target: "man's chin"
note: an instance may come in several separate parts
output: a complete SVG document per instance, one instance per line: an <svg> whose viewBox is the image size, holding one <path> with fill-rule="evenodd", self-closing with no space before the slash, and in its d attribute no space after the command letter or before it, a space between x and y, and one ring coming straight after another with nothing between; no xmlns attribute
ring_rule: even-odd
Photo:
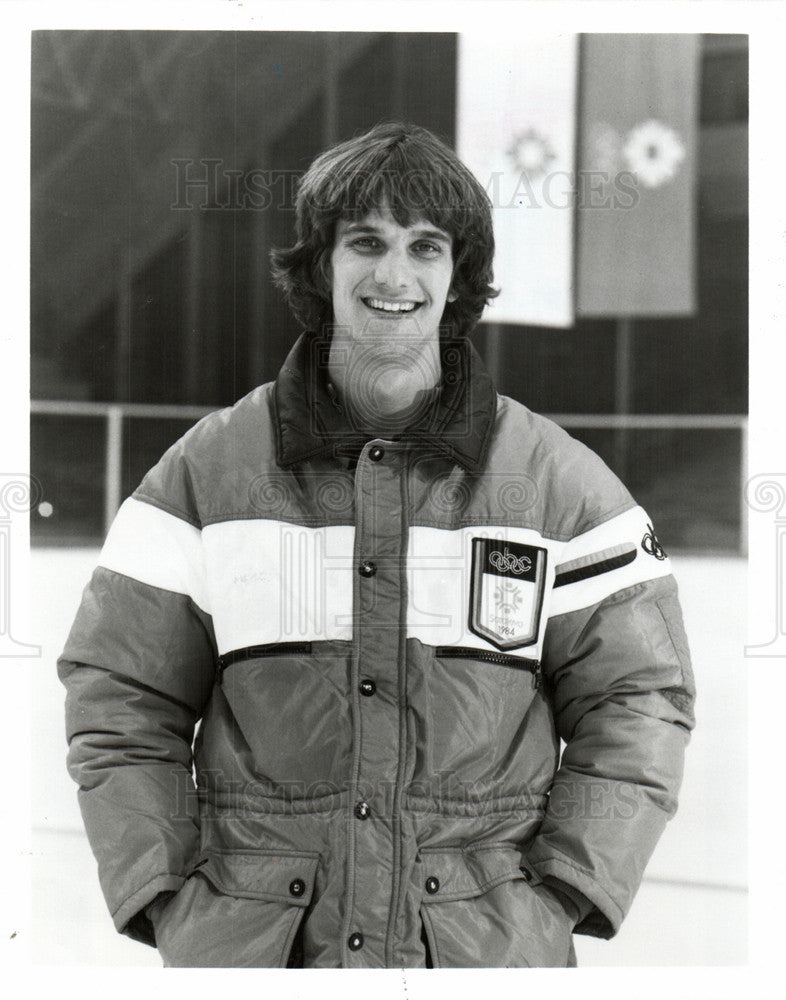
<svg viewBox="0 0 786 1000"><path fill-rule="evenodd" d="M408 313L387 313L364 308L364 315L358 317L358 321L354 324L352 338L358 343L366 343L380 340L397 342L402 340L426 343L434 338L429 319L418 310Z"/></svg>

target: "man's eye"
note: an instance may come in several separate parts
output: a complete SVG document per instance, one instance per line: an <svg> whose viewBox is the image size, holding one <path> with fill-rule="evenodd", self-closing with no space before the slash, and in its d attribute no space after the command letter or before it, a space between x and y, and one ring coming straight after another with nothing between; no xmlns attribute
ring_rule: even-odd
<svg viewBox="0 0 786 1000"><path fill-rule="evenodd" d="M352 240L350 245L354 248L361 250L374 250L378 248L379 244L378 239L371 237L359 237Z"/></svg>
<svg viewBox="0 0 786 1000"><path fill-rule="evenodd" d="M442 249L439 245L426 241L419 241L414 248L416 253L422 256L431 257L435 257L442 253Z"/></svg>

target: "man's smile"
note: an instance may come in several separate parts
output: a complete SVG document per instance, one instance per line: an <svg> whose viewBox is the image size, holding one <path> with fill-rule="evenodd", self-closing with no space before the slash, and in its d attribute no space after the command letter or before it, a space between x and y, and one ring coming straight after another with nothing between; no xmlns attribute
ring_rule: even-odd
<svg viewBox="0 0 786 1000"><path fill-rule="evenodd" d="M376 312L384 312L390 314L413 313L424 303L412 300L390 300L378 298L367 297L363 297L362 301L368 308Z"/></svg>

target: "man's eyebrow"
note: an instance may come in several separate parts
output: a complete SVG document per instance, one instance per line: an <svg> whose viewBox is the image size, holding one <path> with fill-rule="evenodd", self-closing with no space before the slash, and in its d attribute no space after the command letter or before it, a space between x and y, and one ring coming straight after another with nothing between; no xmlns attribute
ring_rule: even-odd
<svg viewBox="0 0 786 1000"><path fill-rule="evenodd" d="M451 242L451 236L444 231L434 228L427 228L414 231L414 235L420 238L426 238L436 240L442 240L447 242Z"/></svg>
<svg viewBox="0 0 786 1000"><path fill-rule="evenodd" d="M362 232L377 235L381 233L380 227L376 226L372 223L368 223L361 221L354 221L346 222L342 221L340 224L345 233L353 233ZM424 228L420 229L416 229L412 232L413 237L422 239L425 238L450 242L452 238L447 232L436 228Z"/></svg>
<svg viewBox="0 0 786 1000"><path fill-rule="evenodd" d="M348 233L362 232L379 233L379 228L370 223L366 223L361 221L347 221L341 220L339 223L339 228Z"/></svg>

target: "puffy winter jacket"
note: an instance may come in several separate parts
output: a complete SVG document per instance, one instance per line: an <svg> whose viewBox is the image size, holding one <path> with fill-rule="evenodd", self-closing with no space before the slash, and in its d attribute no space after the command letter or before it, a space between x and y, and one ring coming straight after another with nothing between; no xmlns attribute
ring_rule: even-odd
<svg viewBox="0 0 786 1000"><path fill-rule="evenodd" d="M348 967L565 965L572 962L571 921L547 886L562 886L579 906L579 932L610 938L618 928L676 800L692 717L693 683L674 579L647 516L599 458L552 423L497 393L468 343L444 346L442 395L424 419L399 440L362 440L350 430L322 372L323 342L307 335L295 345L277 380L203 420L170 449L119 511L85 594L58 669L67 689L69 761L105 895L117 929L153 944L171 965Z"/></svg>

